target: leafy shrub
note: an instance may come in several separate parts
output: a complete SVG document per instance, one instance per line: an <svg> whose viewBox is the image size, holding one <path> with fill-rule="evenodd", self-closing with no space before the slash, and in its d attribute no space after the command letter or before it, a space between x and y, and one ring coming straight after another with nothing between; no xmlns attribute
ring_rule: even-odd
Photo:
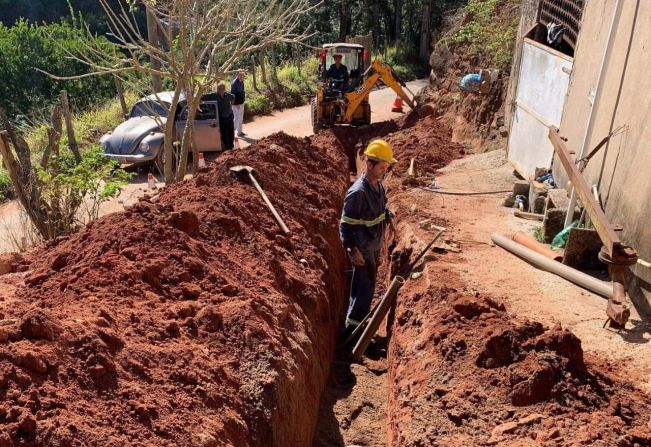
<svg viewBox="0 0 651 447"><path fill-rule="evenodd" d="M284 85L288 84L301 82L304 78L299 74L299 70L297 65L292 65L288 64L285 65L277 71L279 81Z"/></svg>
<svg viewBox="0 0 651 447"><path fill-rule="evenodd" d="M321 60L316 57L312 57L307 59L307 60L303 62L303 71L305 76L312 77L316 77L318 73L319 66L321 65Z"/></svg>
<svg viewBox="0 0 651 447"><path fill-rule="evenodd" d="M317 82L316 78L320 62L319 58L309 58L301 62L301 70L295 63L288 63L277 69L278 82L274 82L271 78L271 70L267 62L267 75L269 84L263 84L261 77L261 68L256 66L256 74L258 93L253 87L253 80L250 72L245 79L245 89L247 93L247 98L245 104L245 117L269 114L275 109L299 106L307 103L310 95L315 93Z"/></svg>
<svg viewBox="0 0 651 447"><path fill-rule="evenodd" d="M379 54L375 56L390 65L403 81L410 81L427 75L429 69L418 62L418 49L414 47L401 47L389 47L384 54Z"/></svg>
<svg viewBox="0 0 651 447"><path fill-rule="evenodd" d="M47 205L48 213L48 219L52 227L51 237L55 237L73 232L82 225L89 220L97 218L100 204L112 198L117 197L131 175L120 168L116 162L106 158L101 147L96 145L82 154L82 159L78 164L69 151L63 151L59 157L53 157L46 170L37 165L36 169L42 198Z"/></svg>
<svg viewBox="0 0 651 447"><path fill-rule="evenodd" d="M270 99L264 94L255 92L256 91L250 92L251 93L247 93L247 99L245 103L245 116L249 117L249 116L270 114L273 110L273 105Z"/></svg>
<svg viewBox="0 0 651 447"><path fill-rule="evenodd" d="M0 168L0 203L7 200L11 199L13 196L13 191L11 181L8 174L4 169Z"/></svg>
<svg viewBox="0 0 651 447"><path fill-rule="evenodd" d="M514 46L519 20L519 9L513 7L520 3L515 0L470 0L465 9L465 13L470 20L455 33L440 40L438 44L457 45L465 46L467 55L480 57L483 63L505 71L509 70L513 55ZM497 8L506 8L512 7L512 13L504 15L496 13Z"/></svg>
<svg viewBox="0 0 651 447"><path fill-rule="evenodd" d="M113 80L110 76L94 76L77 80L58 81L37 70L43 70L58 76L71 76L86 73L90 70L84 63L68 58L68 53L77 54L85 49L82 34L70 25L65 23L46 25L35 25L21 19L11 28L0 23L0 76L5 82L0 83L0 104L11 117L21 114L31 117L58 100L60 90L67 90L72 103L80 110L103 101L115 95L115 88ZM103 44L108 48L113 47L106 39Z"/></svg>

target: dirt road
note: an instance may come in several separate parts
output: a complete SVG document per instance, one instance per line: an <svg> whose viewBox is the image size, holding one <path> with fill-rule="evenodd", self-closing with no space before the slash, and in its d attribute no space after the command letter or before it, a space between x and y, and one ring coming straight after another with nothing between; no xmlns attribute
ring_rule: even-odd
<svg viewBox="0 0 651 447"><path fill-rule="evenodd" d="M243 126L247 136L240 141L245 146L275 132L282 131L293 136L302 137L311 135L310 105L275 112L271 115L258 117ZM25 233L25 219L20 216L20 208L16 201L0 205L0 253L19 250L15 242L25 238L25 243L20 245L29 245L29 237ZM123 210L127 206L134 204L147 188L147 176L146 171L135 171L135 176L123 191L120 197L103 204L100 210L100 216ZM398 117L403 114L391 112L392 105L396 96L392 89L385 88L371 92L370 99L373 112L373 122L379 122ZM427 80L418 80L407 83L408 88L415 93L427 85ZM405 111L409 110L405 104Z"/></svg>
<svg viewBox="0 0 651 447"><path fill-rule="evenodd" d="M244 130L247 133L245 141L257 140L274 132L281 131L293 136L304 137L313 134L310 119L310 105L300 107L277 112L269 116L263 116L255 118L251 123L245 123ZM373 91L370 96L372 111L372 122L379 122L396 118L402 115L391 111L392 104L396 96L394 91L388 88ZM407 83L408 88L415 93L427 85L427 80L417 80ZM408 105L404 106L405 111L409 110Z"/></svg>

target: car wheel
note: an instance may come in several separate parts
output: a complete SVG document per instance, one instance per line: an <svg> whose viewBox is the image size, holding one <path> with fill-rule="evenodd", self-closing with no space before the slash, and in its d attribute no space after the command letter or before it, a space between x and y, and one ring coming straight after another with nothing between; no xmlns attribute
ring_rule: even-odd
<svg viewBox="0 0 651 447"><path fill-rule="evenodd" d="M321 130L322 126L321 122L318 119L318 107L317 100L315 97L311 99L311 118L313 130L314 135L315 134L317 133Z"/></svg>
<svg viewBox="0 0 651 447"><path fill-rule="evenodd" d="M157 155L153 162L154 167L158 174L162 177L164 177L165 156L164 155L164 143L160 147ZM172 170L175 171L176 158L174 155L174 147L173 150Z"/></svg>

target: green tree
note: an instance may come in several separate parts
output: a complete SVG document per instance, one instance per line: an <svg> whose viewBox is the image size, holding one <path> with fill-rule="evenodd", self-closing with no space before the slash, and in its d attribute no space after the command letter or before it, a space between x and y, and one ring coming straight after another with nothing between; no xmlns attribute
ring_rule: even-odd
<svg viewBox="0 0 651 447"><path fill-rule="evenodd" d="M31 116L40 111L47 110L58 99L59 91L64 89L68 91L72 101L79 108L85 108L105 100L115 95L115 87L112 77L91 77L69 81L56 81L38 70L46 70L63 75L79 74L89 71L86 65L70 58L69 54L82 52L85 48L82 41L84 37L70 25L63 23L38 26L21 19L14 26L8 27L0 24L0 76L5 82L0 83L0 105L11 118L19 114ZM107 39L99 38L100 43L108 50L112 46Z"/></svg>

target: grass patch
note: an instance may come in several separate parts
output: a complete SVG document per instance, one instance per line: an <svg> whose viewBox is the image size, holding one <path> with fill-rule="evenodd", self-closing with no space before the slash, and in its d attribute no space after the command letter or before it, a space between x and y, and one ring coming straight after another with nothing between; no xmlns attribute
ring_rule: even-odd
<svg viewBox="0 0 651 447"><path fill-rule="evenodd" d="M296 64L287 63L278 68L276 72L277 80L272 79L270 62L266 64L267 78L267 83L262 82L262 73L260 67L256 66L257 92L253 86L253 77L250 72L245 79L246 100L245 105L245 117L249 118L253 116L270 114L273 110L289 108L307 104L310 95L315 94L317 83L317 73L320 62L318 58L310 58L301 62L300 70Z"/></svg>
<svg viewBox="0 0 651 447"><path fill-rule="evenodd" d="M81 113L73 115L73 126L76 138L81 151L87 150L98 143L100 137L105 133L112 130L124 120L120 104L119 99L115 98L103 104ZM25 134L25 138L33 153L40 155L47 145L47 133L48 123L41 123L28 129ZM136 95L132 93L126 93L126 98L127 106L131 107L138 99ZM68 139L64 123L64 130L61 139L61 144L65 147L68 143Z"/></svg>
<svg viewBox="0 0 651 447"><path fill-rule="evenodd" d="M13 198L13 193L11 181L8 174L4 169L5 168L0 168L0 203L4 201L9 200Z"/></svg>
<svg viewBox="0 0 651 447"><path fill-rule="evenodd" d="M519 0L470 0L465 8L465 12L468 19L467 23L454 33L441 39L438 44L465 48L465 53L471 57L478 56L484 65L497 68L503 71L509 71L511 65L519 21ZM497 13L503 9L508 9L508 14Z"/></svg>
<svg viewBox="0 0 651 447"><path fill-rule="evenodd" d="M96 146L101 136L124 121L119 100L115 98L99 106L73 116L73 126L80 151L85 152ZM47 144L47 123L41 123L26 129L24 137L30 148L34 160L39 160ZM4 167L0 166L0 202L13 199L13 191L10 179ZM136 94L126 94L126 100L129 107L134 104L137 99ZM68 140L64 125L64 130L61 139L61 147L67 146Z"/></svg>

